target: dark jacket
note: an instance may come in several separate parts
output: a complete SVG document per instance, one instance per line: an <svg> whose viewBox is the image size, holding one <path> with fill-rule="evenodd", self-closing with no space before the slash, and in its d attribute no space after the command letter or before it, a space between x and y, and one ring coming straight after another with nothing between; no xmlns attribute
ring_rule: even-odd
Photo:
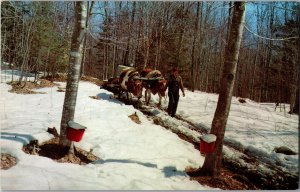
<svg viewBox="0 0 300 192"><path fill-rule="evenodd" d="M178 75L176 78L172 73L169 77L167 84L168 92L170 92L174 94L179 94L179 90L180 88L183 93L184 93L184 89L182 80L181 76Z"/></svg>

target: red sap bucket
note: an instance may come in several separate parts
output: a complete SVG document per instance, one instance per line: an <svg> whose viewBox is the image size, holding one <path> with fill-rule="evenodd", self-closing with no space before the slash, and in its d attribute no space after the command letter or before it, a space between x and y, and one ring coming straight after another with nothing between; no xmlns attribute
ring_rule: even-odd
<svg viewBox="0 0 300 192"><path fill-rule="evenodd" d="M79 124L74 122L75 121L69 121L67 125L68 125L67 128L67 137L70 141L74 141L77 142L81 141L82 138L85 131L86 127L83 126Z"/></svg>
<svg viewBox="0 0 300 192"><path fill-rule="evenodd" d="M213 153L215 148L215 146L216 136L213 134L206 134L208 135L204 135L200 137L200 150L201 154Z"/></svg>

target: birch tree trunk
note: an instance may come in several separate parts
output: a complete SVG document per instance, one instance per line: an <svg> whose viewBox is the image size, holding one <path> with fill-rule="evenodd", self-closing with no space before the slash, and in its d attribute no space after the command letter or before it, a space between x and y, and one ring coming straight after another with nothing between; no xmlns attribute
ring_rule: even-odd
<svg viewBox="0 0 300 192"><path fill-rule="evenodd" d="M230 109L231 101L235 78L240 46L242 38L244 24L245 14L245 2L234 2L234 9L233 16L230 29L229 39L226 50L225 57L224 67L220 87L220 91L217 106L213 120L212 124L211 133L216 135L217 137L214 153L208 154L206 155L204 164L200 171L201 174L215 176L219 176L220 172L221 165L222 159L222 152L225 129Z"/></svg>
<svg viewBox="0 0 300 192"><path fill-rule="evenodd" d="M87 37L87 33L86 32L84 36L83 49L83 54L81 64L81 74L80 76L86 75L83 73L85 73L84 68L85 68L86 52ZM93 4L94 6L94 1L92 1L90 6L89 7L89 3L88 1L87 7L87 11L86 15L87 14L86 22L85 26L87 30L88 29L88 25L89 19L92 14Z"/></svg>
<svg viewBox="0 0 300 192"><path fill-rule="evenodd" d="M67 138L66 134L67 128L67 122L74 119L75 110L77 94L80 76L81 61L82 55L83 45L83 41L85 32L86 22L86 2L80 2L76 2L75 9L75 26L73 31L71 47L69 59L69 68L67 82L66 90L63 109L61 123L60 135L60 139L59 144L65 146L70 146L71 142Z"/></svg>

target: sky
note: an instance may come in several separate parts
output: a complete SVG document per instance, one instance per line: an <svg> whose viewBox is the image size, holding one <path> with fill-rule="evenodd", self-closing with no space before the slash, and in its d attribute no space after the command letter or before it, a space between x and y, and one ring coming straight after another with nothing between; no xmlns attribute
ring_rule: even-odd
<svg viewBox="0 0 300 192"><path fill-rule="evenodd" d="M17 165L7 170L1 170L1 190L98 190L102 189L111 190L147 190L211 190L211 188L192 181L184 171L188 167L197 168L202 165L205 159L193 145L180 139L177 135L156 124L131 105L126 105L119 101L111 98L112 94L88 82L80 81L75 116L75 121L87 127L82 140L74 145L101 157L101 160L85 165L78 165L67 163L58 163L48 158L35 155L25 154L22 150L23 145L28 144L32 139L36 139L41 143L54 137L46 131L48 127L55 127L59 130L64 96L64 92L57 92L58 87L44 88L36 90L46 94L25 95L7 92L11 87L4 82L11 80L10 71L2 70L0 88L1 94L0 101L1 153L7 153L17 158ZM246 99L246 103L239 103L238 98L233 97L232 104L225 135L225 141L230 142L237 147L249 150L255 155L264 158L286 170L294 173L298 173L298 155L289 155L278 154L273 151L274 147L286 146L293 150L298 152L298 115L287 115L288 105L286 110L274 110L274 103L259 103ZM218 96L198 91L192 92L185 90L186 96L180 98L177 115L209 130L215 109ZM152 113L177 130L199 140L200 133L189 129L187 124L169 116L163 111L153 108ZM235 158L244 163L237 153L226 147L224 151L225 157ZM142 124L135 124L128 116L136 112ZM154 95L152 102L157 104L158 98ZM162 102L164 109L168 102L168 98ZM100 100L92 99L88 96L99 96ZM264 166L263 171L270 171ZM65 86L64 82L59 86Z"/></svg>

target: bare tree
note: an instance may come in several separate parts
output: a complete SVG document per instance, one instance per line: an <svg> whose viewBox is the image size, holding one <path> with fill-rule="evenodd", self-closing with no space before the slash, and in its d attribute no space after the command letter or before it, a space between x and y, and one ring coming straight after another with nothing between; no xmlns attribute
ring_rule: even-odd
<svg viewBox="0 0 300 192"><path fill-rule="evenodd" d="M196 15L197 13L195 21L194 32L195 33L193 39L191 60L192 60L191 63L192 61L191 70L191 88L194 93L195 87L195 68L196 64L195 49L197 39L197 35L199 32L199 26L198 28L199 24L200 12L200 6L202 2L197 2L197 8Z"/></svg>
<svg viewBox="0 0 300 192"><path fill-rule="evenodd" d="M232 95L235 79L237 64L239 53L240 46L242 38L244 24L245 12L245 2L234 2L234 7L233 16L231 24L229 37L229 41L227 45L225 57L224 67L222 75L220 90L219 95L217 106L213 120L212 124L211 133L217 136L215 152L211 154L207 154L204 164L200 171L201 173L210 175L214 176L218 176L220 172L222 156L222 152L225 129L227 121L231 103Z"/></svg>
<svg viewBox="0 0 300 192"><path fill-rule="evenodd" d="M84 68L86 67L84 67L86 55L86 51L87 37L87 33L85 33L84 38L83 49L83 53L81 65L81 76L84 75ZM90 6L88 1L87 8L87 14L86 25L86 29L88 29L88 25L89 19L92 14L93 7L94 3L94 1L92 1Z"/></svg>
<svg viewBox="0 0 300 192"><path fill-rule="evenodd" d="M75 9L75 26L73 31L71 48L70 52L69 61L69 67L67 83L65 96L63 109L61 122L60 137L60 145L67 146L71 144L66 135L67 129L67 122L74 119L75 110L78 87L79 83L80 75L81 60L82 56L83 42L85 30L86 24L85 26L86 20L86 2L76 2Z"/></svg>

